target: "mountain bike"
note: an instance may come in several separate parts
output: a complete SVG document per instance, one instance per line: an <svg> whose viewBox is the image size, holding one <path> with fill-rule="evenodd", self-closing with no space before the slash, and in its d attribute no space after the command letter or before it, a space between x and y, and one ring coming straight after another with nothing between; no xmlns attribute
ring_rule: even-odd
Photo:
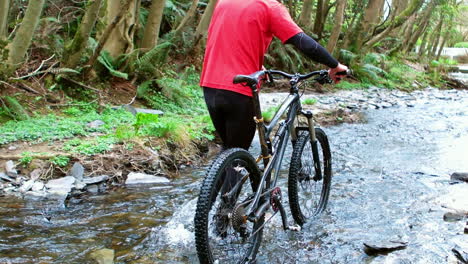
<svg viewBox="0 0 468 264"><path fill-rule="evenodd" d="M284 230L299 230L304 223L318 215L326 208L329 196L332 174L331 152L327 136L323 130L315 127L312 111L302 110L300 99L300 83L310 78L322 84L332 82L326 70L316 71L305 74L291 74L275 70L257 71L250 75L237 75L232 82L246 85L252 88L256 123L262 154L256 159L246 150L239 148L231 148L220 153L209 166L199 194L195 216L195 238L198 257L201 263L254 263L266 224L279 212ZM260 106L258 90L261 81L267 80L272 81L278 77L289 78L290 92L268 125L264 122ZM290 136L293 148L288 177L288 195L291 214L296 224L290 226L282 200L282 189L277 186L281 165ZM296 124L300 115L306 118L307 125ZM266 213L269 209L273 213L266 219ZM259 166L262 161L263 167ZM286 118L282 118L286 113Z"/></svg>

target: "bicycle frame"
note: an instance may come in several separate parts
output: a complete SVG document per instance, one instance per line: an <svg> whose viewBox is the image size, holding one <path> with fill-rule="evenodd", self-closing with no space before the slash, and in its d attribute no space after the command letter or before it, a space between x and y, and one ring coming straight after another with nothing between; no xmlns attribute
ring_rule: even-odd
<svg viewBox="0 0 468 264"><path fill-rule="evenodd" d="M315 126L312 117L312 113L308 111L302 111L298 89L299 77L296 73L291 79L291 88L288 97L284 100L279 109L268 125L265 125L262 116L257 87L257 83L251 86L252 90L255 110L255 115L254 119L257 124L257 129L261 147L261 155L257 160L258 163L262 158L264 162L264 171L253 200L246 209L246 215L250 221L257 221L270 206L270 200L264 201L260 207L258 206L262 196L270 193L276 186L279 177L280 167L282 162L289 137L291 137L293 143L297 137L295 129L294 120L298 114L304 115L308 121L308 129L310 133L312 146L317 147L315 135ZM278 130L276 134L278 142L276 149L272 149L270 137L273 130L279 124ZM281 206L280 211L282 215L284 228L287 229L284 210ZM317 155L314 160L316 161L314 166L320 175L320 166ZM280 122L281 117L287 112L287 118ZM271 182L271 175L273 171L273 182ZM269 74L279 72L270 71ZM320 72L314 72L316 75Z"/></svg>

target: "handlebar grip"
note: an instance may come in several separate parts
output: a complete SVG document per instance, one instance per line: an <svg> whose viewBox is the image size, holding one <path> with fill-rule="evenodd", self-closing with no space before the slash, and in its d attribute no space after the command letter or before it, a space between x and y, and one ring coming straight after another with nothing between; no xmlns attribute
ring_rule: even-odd
<svg viewBox="0 0 468 264"><path fill-rule="evenodd" d="M338 72L337 71L336 75L343 75L350 76L352 75L352 71L351 69L347 69L349 70Z"/></svg>

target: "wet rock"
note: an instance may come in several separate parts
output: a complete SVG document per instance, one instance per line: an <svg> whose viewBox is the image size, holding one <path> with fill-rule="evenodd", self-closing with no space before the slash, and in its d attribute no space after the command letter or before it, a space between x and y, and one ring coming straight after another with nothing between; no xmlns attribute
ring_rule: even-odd
<svg viewBox="0 0 468 264"><path fill-rule="evenodd" d="M0 180L1 180L9 182L15 182L15 179L11 178L4 173L2 172L0 172Z"/></svg>
<svg viewBox="0 0 468 264"><path fill-rule="evenodd" d="M468 182L468 173L464 173L456 172L451 175L451 180L461 181Z"/></svg>
<svg viewBox="0 0 468 264"><path fill-rule="evenodd" d="M31 189L33 189L31 190L35 192L42 191L44 188L45 184L43 182L39 181L35 182L34 183Z"/></svg>
<svg viewBox="0 0 468 264"><path fill-rule="evenodd" d="M32 180L25 181L21 187L19 189L20 192L23 193L24 193L30 190L33 186L35 181L31 179Z"/></svg>
<svg viewBox="0 0 468 264"><path fill-rule="evenodd" d="M88 185L86 188L87 191L91 193L98 193L99 191L99 186L96 184L91 184L93 185Z"/></svg>
<svg viewBox="0 0 468 264"><path fill-rule="evenodd" d="M11 177L17 177L18 175L18 173L16 169L15 168L16 166L13 161L10 160L5 163L6 174Z"/></svg>
<svg viewBox="0 0 468 264"><path fill-rule="evenodd" d="M463 263L468 263L468 250L462 248L458 245L456 245L452 250L452 251L457 259Z"/></svg>
<svg viewBox="0 0 468 264"><path fill-rule="evenodd" d="M92 129L96 129L105 124L106 123L101 120L96 120L94 121L93 121L87 124L87 127Z"/></svg>
<svg viewBox="0 0 468 264"><path fill-rule="evenodd" d="M76 180L73 176L67 176L62 178L51 180L46 184L46 187L50 193L62 194L67 194L71 191L72 187L72 186Z"/></svg>
<svg viewBox="0 0 468 264"><path fill-rule="evenodd" d="M83 178L82 182L88 185L93 184L100 183L105 181L109 179L109 176L105 175L103 175L99 176L86 178Z"/></svg>
<svg viewBox="0 0 468 264"><path fill-rule="evenodd" d="M34 169L30 174L30 178L34 180L35 180L39 179L42 173L42 169Z"/></svg>
<svg viewBox="0 0 468 264"><path fill-rule="evenodd" d="M392 107L392 104L388 102L382 102L380 105L381 108L388 108Z"/></svg>
<svg viewBox="0 0 468 264"><path fill-rule="evenodd" d="M76 190L82 190L86 188L86 184L84 182L80 181L76 181L73 186Z"/></svg>
<svg viewBox="0 0 468 264"><path fill-rule="evenodd" d="M448 212L444 214L443 219L444 221L449 222L455 222L463 220L466 216L466 213L462 212Z"/></svg>
<svg viewBox="0 0 468 264"><path fill-rule="evenodd" d="M95 251L90 254L90 257L94 259L98 264L113 264L114 262L114 251L115 250L103 248L105 249L100 249Z"/></svg>
<svg viewBox="0 0 468 264"><path fill-rule="evenodd" d="M364 250L367 255L371 255L387 254L393 251L405 249L407 247L407 243L405 242L388 241L388 242L383 241L381 242L364 243Z"/></svg>
<svg viewBox="0 0 468 264"><path fill-rule="evenodd" d="M132 173L128 174L127 179L124 184L133 184L152 183L166 183L170 182L167 178L141 173L130 172Z"/></svg>
<svg viewBox="0 0 468 264"><path fill-rule="evenodd" d="M467 222L464 229L464 234L468 234L468 222Z"/></svg>
<svg viewBox="0 0 468 264"><path fill-rule="evenodd" d="M74 177L74 178L78 180L82 180L83 178L84 172L84 168L79 162L75 162L72 168L71 167L70 175Z"/></svg>

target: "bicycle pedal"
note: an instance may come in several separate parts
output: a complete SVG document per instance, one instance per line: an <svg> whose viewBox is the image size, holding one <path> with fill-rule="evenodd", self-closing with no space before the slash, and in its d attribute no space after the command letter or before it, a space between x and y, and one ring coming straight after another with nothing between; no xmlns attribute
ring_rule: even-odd
<svg viewBox="0 0 468 264"><path fill-rule="evenodd" d="M288 226L288 230L295 231L301 231L301 227L298 225L291 225L293 226Z"/></svg>

